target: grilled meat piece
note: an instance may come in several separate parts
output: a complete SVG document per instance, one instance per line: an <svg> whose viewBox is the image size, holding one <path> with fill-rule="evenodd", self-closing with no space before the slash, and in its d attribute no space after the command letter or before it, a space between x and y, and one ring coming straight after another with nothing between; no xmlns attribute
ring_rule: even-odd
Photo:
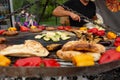
<svg viewBox="0 0 120 80"><path fill-rule="evenodd" d="M46 30L50 31L55 30L57 29L54 27L46 27Z"/></svg>
<svg viewBox="0 0 120 80"><path fill-rule="evenodd" d="M35 33L41 32L42 30L35 28L37 29L30 29L30 32Z"/></svg>
<svg viewBox="0 0 120 80"><path fill-rule="evenodd" d="M63 44L49 44L51 45L47 45L46 47L48 51L55 51L59 49L61 49L62 45Z"/></svg>
<svg viewBox="0 0 120 80"><path fill-rule="evenodd" d="M6 42L6 38L2 37L0 37L0 44Z"/></svg>
<svg viewBox="0 0 120 80"><path fill-rule="evenodd" d="M4 31L2 35L9 36L13 36L18 35L18 31L5 31L5 33Z"/></svg>
<svg viewBox="0 0 120 80"><path fill-rule="evenodd" d="M105 51L105 47L103 45L94 43L90 43L86 41L71 41L67 42L67 43L63 45L62 50L65 51L75 50L76 51L84 51L97 52L101 53Z"/></svg>
<svg viewBox="0 0 120 80"><path fill-rule="evenodd" d="M100 59L101 55L100 53L87 52L73 51L66 51L58 50L56 54L59 58L64 59L62 60L72 61L72 57L79 54L88 54L94 57L94 61L98 61Z"/></svg>
<svg viewBox="0 0 120 80"><path fill-rule="evenodd" d="M56 54L59 58L64 60L71 61L72 61L72 57L76 55L81 54L81 52L77 51L66 51L58 50Z"/></svg>

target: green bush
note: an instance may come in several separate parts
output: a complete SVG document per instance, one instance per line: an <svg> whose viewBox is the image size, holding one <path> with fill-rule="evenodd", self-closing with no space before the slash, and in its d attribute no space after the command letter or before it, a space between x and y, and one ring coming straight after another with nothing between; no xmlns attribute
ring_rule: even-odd
<svg viewBox="0 0 120 80"><path fill-rule="evenodd" d="M29 12L36 16L36 21L41 24L56 25L60 25L58 23L60 22L58 21L59 19L56 20L56 17L53 17L52 14L53 9L58 5L53 4L54 1L56 1L61 4L67 0L49 0L48 5L46 7L44 14L42 15L43 10L47 0L40 0L39 3L34 4L34 5L29 8L28 7L28 12ZM36 0L13 0L13 4L14 10L16 10L30 3L32 3ZM22 20L23 22L23 19Z"/></svg>

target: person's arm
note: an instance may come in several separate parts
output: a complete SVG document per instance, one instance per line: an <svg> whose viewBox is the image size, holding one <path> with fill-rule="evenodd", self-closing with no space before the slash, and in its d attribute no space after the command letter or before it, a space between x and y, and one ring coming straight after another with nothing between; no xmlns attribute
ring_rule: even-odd
<svg viewBox="0 0 120 80"><path fill-rule="evenodd" d="M74 13L64 9L62 6L60 6L56 7L53 11L53 15L56 16L61 17L66 16L70 16L73 20L80 21L80 16Z"/></svg>

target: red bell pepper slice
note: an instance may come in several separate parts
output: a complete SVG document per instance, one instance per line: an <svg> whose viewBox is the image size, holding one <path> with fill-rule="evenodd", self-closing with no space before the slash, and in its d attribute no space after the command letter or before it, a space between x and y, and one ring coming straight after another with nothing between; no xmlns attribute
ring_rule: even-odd
<svg viewBox="0 0 120 80"><path fill-rule="evenodd" d="M117 37L114 42L114 46L117 46L115 47L120 46L120 37Z"/></svg>
<svg viewBox="0 0 120 80"><path fill-rule="evenodd" d="M47 29L46 28L45 26L38 26L38 29L43 30Z"/></svg>
<svg viewBox="0 0 120 80"><path fill-rule="evenodd" d="M0 34L1 34L7 30L0 30Z"/></svg>
<svg viewBox="0 0 120 80"><path fill-rule="evenodd" d="M57 29L60 30L65 30L64 27L65 26L58 26Z"/></svg>
<svg viewBox="0 0 120 80"><path fill-rule="evenodd" d="M66 26L63 28L67 31L73 28L70 26Z"/></svg>
<svg viewBox="0 0 120 80"><path fill-rule="evenodd" d="M60 64L54 59L43 59L44 66L47 67L60 67Z"/></svg>
<svg viewBox="0 0 120 80"><path fill-rule="evenodd" d="M98 36L104 36L105 35L105 31L103 30L99 30L97 33Z"/></svg>
<svg viewBox="0 0 120 80"><path fill-rule="evenodd" d="M117 42L120 42L120 37L118 37L114 40Z"/></svg>
<svg viewBox="0 0 120 80"><path fill-rule="evenodd" d="M40 66L42 63L42 59L38 57L31 57L29 58L19 59L15 62L14 66L31 66L35 67L36 66Z"/></svg>
<svg viewBox="0 0 120 80"><path fill-rule="evenodd" d="M120 46L120 42L115 41L114 44L114 46L117 46L115 47Z"/></svg>
<svg viewBox="0 0 120 80"><path fill-rule="evenodd" d="M93 29L89 29L88 32L95 34L97 34L98 30L97 28L91 28Z"/></svg>
<svg viewBox="0 0 120 80"><path fill-rule="evenodd" d="M107 63L112 61L119 60L120 60L120 52L115 51L117 50L112 49L110 50L108 50L104 53L103 54L100 59L99 62L99 64Z"/></svg>
<svg viewBox="0 0 120 80"><path fill-rule="evenodd" d="M20 26L20 31L25 32L29 31L30 29L24 26Z"/></svg>

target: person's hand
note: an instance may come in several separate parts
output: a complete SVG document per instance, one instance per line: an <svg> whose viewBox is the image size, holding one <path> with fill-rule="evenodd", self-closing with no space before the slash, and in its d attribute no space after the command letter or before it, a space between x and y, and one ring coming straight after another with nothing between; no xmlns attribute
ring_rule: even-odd
<svg viewBox="0 0 120 80"><path fill-rule="evenodd" d="M71 12L70 16L73 20L81 22L79 21L81 20L79 15L72 13Z"/></svg>

